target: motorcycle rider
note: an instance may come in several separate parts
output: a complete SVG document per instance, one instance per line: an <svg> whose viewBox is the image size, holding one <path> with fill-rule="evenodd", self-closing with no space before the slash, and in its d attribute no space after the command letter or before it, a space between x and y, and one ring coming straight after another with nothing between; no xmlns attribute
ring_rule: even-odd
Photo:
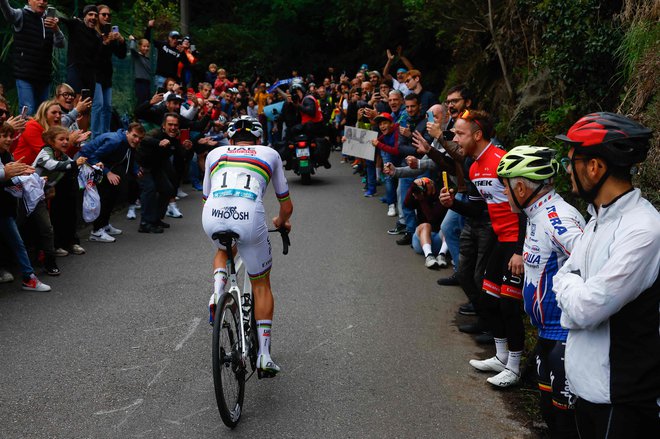
<svg viewBox="0 0 660 439"><path fill-rule="evenodd" d="M313 95L305 93L305 88L302 81L294 81L291 85L288 100L294 104L300 115L300 124L291 128L291 137L300 134L305 134L308 139L324 139L326 134L322 111L319 102ZM328 169L332 166L328 161L330 150L329 144L326 140L317 142L316 153L316 163Z"/></svg>

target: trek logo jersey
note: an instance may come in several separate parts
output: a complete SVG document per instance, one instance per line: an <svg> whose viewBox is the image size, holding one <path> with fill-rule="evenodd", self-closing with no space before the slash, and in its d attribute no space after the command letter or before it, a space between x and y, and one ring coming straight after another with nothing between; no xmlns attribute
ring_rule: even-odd
<svg viewBox="0 0 660 439"><path fill-rule="evenodd" d="M504 193L504 186L497 177L497 168L502 157L506 152L490 143L470 167L469 176L471 180L481 195L482 199L486 201L489 214L494 232L497 236L499 242L516 242L518 239L518 215L512 212L506 196Z"/></svg>

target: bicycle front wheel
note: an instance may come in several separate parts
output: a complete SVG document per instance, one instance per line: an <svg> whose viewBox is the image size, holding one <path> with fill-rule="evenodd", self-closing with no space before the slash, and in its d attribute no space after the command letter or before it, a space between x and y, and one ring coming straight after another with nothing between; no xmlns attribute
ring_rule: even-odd
<svg viewBox="0 0 660 439"><path fill-rule="evenodd" d="M239 331L240 322L239 317L238 305L232 294L224 293L219 300L213 328L213 359L212 363L214 384L216 399L219 412L223 421L228 427L233 428L237 425L240 419L244 397L246 371L241 359L242 342Z"/></svg>

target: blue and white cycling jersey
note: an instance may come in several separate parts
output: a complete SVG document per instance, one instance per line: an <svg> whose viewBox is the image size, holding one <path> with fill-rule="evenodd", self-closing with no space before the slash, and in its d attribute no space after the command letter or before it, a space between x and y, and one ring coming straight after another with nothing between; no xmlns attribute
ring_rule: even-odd
<svg viewBox="0 0 660 439"><path fill-rule="evenodd" d="M560 326L561 311L557 304L556 297L553 291L553 278L570 255L574 245L583 233L585 222L581 214L553 190L544 195L531 206L526 208L527 224L523 253L525 271L523 291L525 312L530 316L531 323L538 329L540 338L555 340L566 340L568 331Z"/></svg>

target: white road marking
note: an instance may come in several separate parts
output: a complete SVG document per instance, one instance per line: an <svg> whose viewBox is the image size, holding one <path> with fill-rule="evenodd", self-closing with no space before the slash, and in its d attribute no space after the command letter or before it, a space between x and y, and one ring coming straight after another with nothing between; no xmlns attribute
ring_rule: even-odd
<svg viewBox="0 0 660 439"><path fill-rule="evenodd" d="M198 317L194 317L191 327L188 332L184 337L176 346L174 350L177 351L181 349L186 341L191 337L199 325L202 320L202 319Z"/></svg>

